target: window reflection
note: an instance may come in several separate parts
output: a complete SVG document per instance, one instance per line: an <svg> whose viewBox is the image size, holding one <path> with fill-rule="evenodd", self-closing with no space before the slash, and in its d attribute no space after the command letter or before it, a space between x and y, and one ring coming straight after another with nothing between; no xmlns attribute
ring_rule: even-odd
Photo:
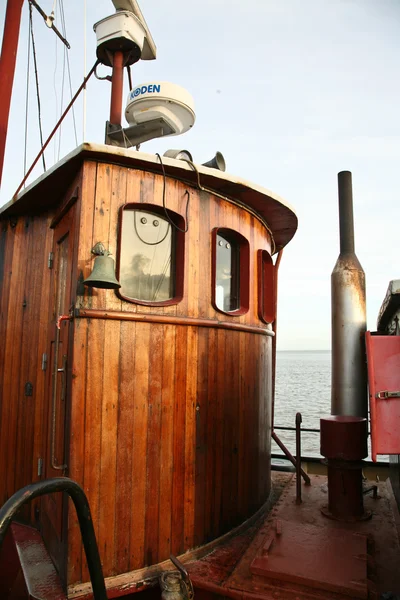
<svg viewBox="0 0 400 600"><path fill-rule="evenodd" d="M226 312L234 311L240 309L239 284L239 254L240 248L238 243L230 236L226 234L217 234L216 239L216 281L215 300L217 308Z"/></svg>
<svg viewBox="0 0 400 600"><path fill-rule="evenodd" d="M154 302L166 301L174 297L175 293L174 284L174 272L175 268L173 254L174 232L168 220L157 214L147 211L132 209L124 209L122 218L120 270L121 295L136 300Z"/></svg>

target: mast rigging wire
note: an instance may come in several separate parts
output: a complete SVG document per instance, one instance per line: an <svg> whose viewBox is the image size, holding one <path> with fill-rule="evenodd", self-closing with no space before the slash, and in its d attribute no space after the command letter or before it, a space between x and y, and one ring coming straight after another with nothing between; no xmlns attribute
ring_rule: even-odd
<svg viewBox="0 0 400 600"><path fill-rule="evenodd" d="M41 107L40 100L39 83L37 65L36 52L34 34L33 29L32 8L32 4L30 1L29 6L29 13L30 27L32 46L34 64L37 98L39 127L40 139L42 150L44 150L43 145L43 138L41 116ZM44 171L46 171L46 165L45 161L44 152L42 152L42 159Z"/></svg>
<svg viewBox="0 0 400 600"><path fill-rule="evenodd" d="M86 21L87 17L87 9L86 0L83 0L83 24L84 28L83 61L83 70L84 74L86 73L87 63L86 65L87 57L87 42L86 31L87 25ZM82 126L83 142L85 141L86 133L86 113L87 97L86 86L83 91L83 105Z"/></svg>
<svg viewBox="0 0 400 600"><path fill-rule="evenodd" d="M13 196L13 201L16 201L16 197L39 160L42 154L52 139L55 133L69 111L75 101L91 76L99 62L99 60L97 59L90 71L83 81L83 82L66 108L62 116L48 137L43 147L38 154L33 162L31 166L28 170Z"/></svg>
<svg viewBox="0 0 400 600"><path fill-rule="evenodd" d="M27 150L28 128L28 124L29 102L29 90L30 68L30 62L31 42L30 31L28 28L28 40L27 63L27 71L26 88L25 111L25 122L24 145L24 176L26 172L27 156Z"/></svg>
<svg viewBox="0 0 400 600"><path fill-rule="evenodd" d="M71 73L69 55L67 51L66 47L64 47L64 60L66 56L66 59L70 93L70 97L71 99L73 94L72 89ZM66 22L65 17L63 0L60 0L60 12L62 27L63 34L66 38L67 33L66 30ZM78 145L77 132L75 115L74 106L72 108L72 113L74 129L75 141L76 146ZM86 72L86 66L85 69Z"/></svg>
<svg viewBox="0 0 400 600"><path fill-rule="evenodd" d="M56 78L57 74L58 64L58 46L56 38L54 40L55 46L54 51L55 55L55 59L53 75L53 87L55 99L55 114L57 117L58 105L57 82ZM56 161L56 138L54 139L53 154L53 159L55 163Z"/></svg>
<svg viewBox="0 0 400 600"><path fill-rule="evenodd" d="M47 26L52 29L65 45L70 50L70 45L66 39L65 39L54 25L54 11L56 3L54 1L53 9L52 13L50 17L47 16L35 0L29 0L30 6L34 6L43 18Z"/></svg>

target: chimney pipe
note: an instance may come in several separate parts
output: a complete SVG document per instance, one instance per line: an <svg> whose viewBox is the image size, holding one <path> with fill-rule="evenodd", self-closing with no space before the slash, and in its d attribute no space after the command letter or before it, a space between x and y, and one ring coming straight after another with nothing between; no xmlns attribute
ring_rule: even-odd
<svg viewBox="0 0 400 600"><path fill-rule="evenodd" d="M361 265L355 253L354 238L352 183L351 172L343 171L338 174L340 237L340 253L331 276L332 322L332 370L331 415L339 415L361 417L367 417L367 377L364 339L366 328L366 308L365 275Z"/></svg>

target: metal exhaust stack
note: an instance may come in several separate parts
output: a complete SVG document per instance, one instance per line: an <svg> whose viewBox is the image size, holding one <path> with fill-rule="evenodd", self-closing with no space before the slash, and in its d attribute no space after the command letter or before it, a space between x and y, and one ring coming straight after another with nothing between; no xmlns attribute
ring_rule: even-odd
<svg viewBox="0 0 400 600"><path fill-rule="evenodd" d="M340 253L331 276L332 320L332 371L331 414L361 417L367 417L367 375L364 345L364 337L366 329L366 308L365 275L361 265L355 253L354 238L352 183L351 172L343 171L338 174L340 237Z"/></svg>
<svg viewBox="0 0 400 600"><path fill-rule="evenodd" d="M332 383L331 412L333 416L320 419L320 428L321 454L327 459L328 473L328 505L320 508L325 516L342 521L355 521L369 518L371 513L364 510L362 482L362 459L367 456L367 376L364 343L366 324L365 274L354 252L354 235L352 185L351 173L346 171L338 173L339 197L340 244L340 253L331 276L332 318Z"/></svg>

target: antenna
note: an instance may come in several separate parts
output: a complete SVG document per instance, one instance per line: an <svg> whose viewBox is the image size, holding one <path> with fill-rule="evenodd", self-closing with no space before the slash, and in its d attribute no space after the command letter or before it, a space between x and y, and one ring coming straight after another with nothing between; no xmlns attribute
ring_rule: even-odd
<svg viewBox="0 0 400 600"><path fill-rule="evenodd" d="M123 10L131 12L136 16L143 26L145 30L145 38L141 58L143 60L152 60L156 59L156 46L153 38L150 32L144 17L136 0L112 0L116 10Z"/></svg>

